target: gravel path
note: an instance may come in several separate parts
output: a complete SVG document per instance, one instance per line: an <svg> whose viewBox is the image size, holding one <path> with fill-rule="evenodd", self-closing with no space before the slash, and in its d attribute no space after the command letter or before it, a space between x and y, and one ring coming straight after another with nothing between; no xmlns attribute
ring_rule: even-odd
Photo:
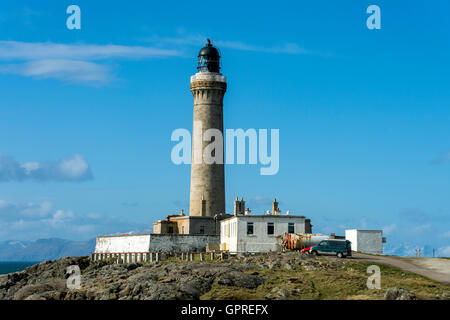
<svg viewBox="0 0 450 320"><path fill-rule="evenodd" d="M425 258L403 257L385 256L371 255L359 253L353 253L353 259L364 260L396 267L406 271L412 272L442 283L450 284L450 259L432 258Z"/></svg>

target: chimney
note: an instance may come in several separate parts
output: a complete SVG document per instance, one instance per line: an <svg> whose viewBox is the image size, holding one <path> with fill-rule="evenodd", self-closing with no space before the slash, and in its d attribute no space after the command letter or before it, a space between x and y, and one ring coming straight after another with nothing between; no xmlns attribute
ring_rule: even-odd
<svg viewBox="0 0 450 320"><path fill-rule="evenodd" d="M278 214L279 209L278 206L278 202L276 201L276 197L272 203L272 215L274 215Z"/></svg>

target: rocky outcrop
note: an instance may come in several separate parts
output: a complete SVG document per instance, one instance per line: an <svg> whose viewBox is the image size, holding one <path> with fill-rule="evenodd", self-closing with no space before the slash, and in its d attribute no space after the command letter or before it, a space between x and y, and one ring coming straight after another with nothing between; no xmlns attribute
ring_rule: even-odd
<svg viewBox="0 0 450 320"><path fill-rule="evenodd" d="M413 300L417 296L421 299L425 298L448 299L448 287L431 282L421 291L416 291L417 287L411 286L415 279L404 275L397 279L397 287L389 289L385 292L380 290L369 290L366 286L368 264L352 259L341 259L334 257L318 257L291 252L254 255L237 255L223 260L217 259L213 261L187 261L170 257L165 261L143 263L117 264L112 260L92 261L87 257L68 257L31 266L23 271L0 276L0 300L158 300L233 299L240 297L246 299L264 299L273 300L334 298L329 294L330 290L339 293L346 289L346 294L340 294L340 298L364 299ZM81 286L77 289L69 289L67 267L77 265L81 272ZM352 291L348 287L349 282L353 284ZM428 283L423 278L420 283ZM395 272L389 276L394 277Z"/></svg>
<svg viewBox="0 0 450 320"><path fill-rule="evenodd" d="M106 261L91 262L87 257L69 257L58 260L46 262L32 266L23 271L6 275L0 277L0 299L29 300L107 300L111 299L128 300L147 299L151 300L172 299L198 299L202 295L210 290L215 281L222 285L246 288L255 288L264 283L263 279L256 275L244 273L246 267L239 264L234 265L229 261L210 263L195 262L187 263L165 263L157 262L145 264L136 263L132 264L118 264ZM71 265L78 265L81 270L81 289L73 290L68 289L66 269Z"/></svg>
<svg viewBox="0 0 450 320"><path fill-rule="evenodd" d="M416 300L416 299L415 295L411 293L407 290L402 288L392 288L388 289L384 297L385 300Z"/></svg>

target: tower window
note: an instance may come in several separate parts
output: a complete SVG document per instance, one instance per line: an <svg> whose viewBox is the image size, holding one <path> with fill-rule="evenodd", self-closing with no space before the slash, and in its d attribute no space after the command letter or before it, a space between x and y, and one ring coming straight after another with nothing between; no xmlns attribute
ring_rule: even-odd
<svg viewBox="0 0 450 320"><path fill-rule="evenodd" d="M248 222L247 225L247 235L253 235L254 233L254 231L253 222Z"/></svg>
<svg viewBox="0 0 450 320"><path fill-rule="evenodd" d="M288 223L288 233L295 233L295 223Z"/></svg>
<svg viewBox="0 0 450 320"><path fill-rule="evenodd" d="M267 225L267 234L269 235L273 235L274 233L274 224L273 222L269 222Z"/></svg>

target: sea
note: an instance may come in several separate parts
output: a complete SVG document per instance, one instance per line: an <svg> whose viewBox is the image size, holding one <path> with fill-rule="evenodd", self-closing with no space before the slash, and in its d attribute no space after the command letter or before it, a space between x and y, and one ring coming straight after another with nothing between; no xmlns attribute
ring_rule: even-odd
<svg viewBox="0 0 450 320"><path fill-rule="evenodd" d="M35 264L40 263L39 261L25 262L27 261L22 261L18 262L0 262L0 274L6 274L10 273L24 270L28 267Z"/></svg>

